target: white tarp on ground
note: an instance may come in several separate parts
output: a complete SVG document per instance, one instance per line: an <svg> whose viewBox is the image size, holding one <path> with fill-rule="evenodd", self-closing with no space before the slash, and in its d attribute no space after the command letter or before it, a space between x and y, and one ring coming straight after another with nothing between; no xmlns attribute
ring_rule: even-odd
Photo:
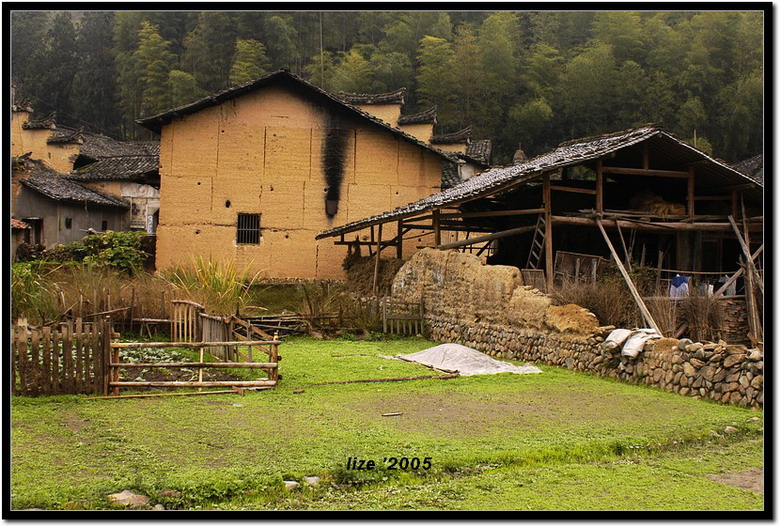
<svg viewBox="0 0 780 527"><path fill-rule="evenodd" d="M541 369L529 364L518 366L495 359L474 349L458 344L446 343L411 354L397 355L400 359L419 363L436 369L452 371L456 371L463 376L505 373L523 374L542 373Z"/></svg>

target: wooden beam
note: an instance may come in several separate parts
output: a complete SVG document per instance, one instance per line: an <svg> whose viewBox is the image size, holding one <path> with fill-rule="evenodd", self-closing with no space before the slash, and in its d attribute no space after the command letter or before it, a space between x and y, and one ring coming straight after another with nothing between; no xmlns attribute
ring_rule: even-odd
<svg viewBox="0 0 780 527"><path fill-rule="evenodd" d="M438 216L442 219L449 218L467 218L490 217L507 216L539 214L544 212L544 208L537 208L535 209L501 210L495 211L472 212L466 213L442 213Z"/></svg>
<svg viewBox="0 0 780 527"><path fill-rule="evenodd" d="M551 200L551 195L550 174L545 174L543 181L543 197L545 212L545 217L545 268L547 284L547 290L552 292L554 277L553 253Z"/></svg>
<svg viewBox="0 0 780 527"><path fill-rule="evenodd" d="M638 292L626 269L625 269L600 220L596 219L597 224L602 235L605 240L620 271L642 315L646 321L659 335L663 336L662 332L652 317L647 307Z"/></svg>
<svg viewBox="0 0 780 527"><path fill-rule="evenodd" d="M727 232L731 230L730 224L726 223L702 222L644 222L636 220L620 219L603 219L603 224L607 227L616 228L616 223L619 223L621 228L630 228L639 230L670 233L677 231ZM596 226L596 220L592 218L571 216L552 216L552 224L592 226ZM763 225L761 224L749 224L750 231L763 231Z"/></svg>
<svg viewBox="0 0 780 527"><path fill-rule="evenodd" d="M626 259L626 264L629 271L632 271L631 258L630 254L627 248L620 226L619 222L616 224L621 243Z"/></svg>
<svg viewBox="0 0 780 527"><path fill-rule="evenodd" d="M713 293L713 297L717 297L722 295L726 291L730 285L736 281L744 272L744 267L739 268L732 276L728 278L724 284L716 291ZM760 254L764 248L763 243L753 254L750 258L754 261Z"/></svg>
<svg viewBox="0 0 780 527"><path fill-rule="evenodd" d="M727 201L732 199L732 195L708 195L704 196L695 196L695 201Z"/></svg>
<svg viewBox="0 0 780 527"><path fill-rule="evenodd" d="M434 240L434 244L437 246L441 245L441 241L440 218L440 211L437 209L433 209L433 222Z"/></svg>
<svg viewBox="0 0 780 527"><path fill-rule="evenodd" d="M599 214L603 212L603 186L604 181L603 166L603 161L599 158L596 165L596 210Z"/></svg>
<svg viewBox="0 0 780 527"><path fill-rule="evenodd" d="M764 286L763 281L758 273L748 248L735 222L733 217L729 215L729 220L742 250L742 252L746 259L746 264L750 272L754 274L756 282L763 295L764 293Z"/></svg>
<svg viewBox="0 0 780 527"><path fill-rule="evenodd" d="M695 170L692 166L689 170L689 173L687 189L687 212L688 216L692 218L695 214Z"/></svg>
<svg viewBox="0 0 780 527"><path fill-rule="evenodd" d="M397 259L401 260L403 255L403 230L402 220L397 221L397 234L396 257Z"/></svg>
<svg viewBox="0 0 780 527"><path fill-rule="evenodd" d="M378 279L379 264L380 260L381 248L382 230L383 224L378 224L378 233L376 249L376 255L374 272L373 281L373 294L376 298L377 295Z"/></svg>
<svg viewBox="0 0 780 527"><path fill-rule="evenodd" d="M501 231L490 234L479 236L457 241L451 242L437 246L437 248L443 250L450 249L472 245L483 242L490 241L510 236L534 231L536 227L535 226L525 226Z"/></svg>
<svg viewBox="0 0 780 527"><path fill-rule="evenodd" d="M550 185L550 190L552 190L573 193L580 193L584 194L597 195L597 190L572 187L567 187L555 185Z"/></svg>
<svg viewBox="0 0 780 527"><path fill-rule="evenodd" d="M641 176L660 177L674 178L687 179L689 176L689 172L685 171L677 171L654 169L643 169L620 167L614 167L604 166L603 169L604 173Z"/></svg>

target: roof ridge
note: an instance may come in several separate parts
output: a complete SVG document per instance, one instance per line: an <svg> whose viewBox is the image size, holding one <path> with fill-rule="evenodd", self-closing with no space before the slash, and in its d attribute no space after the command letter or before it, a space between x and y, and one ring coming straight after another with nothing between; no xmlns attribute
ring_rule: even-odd
<svg viewBox="0 0 780 527"><path fill-rule="evenodd" d="M398 119L398 125L417 124L437 124L437 105L433 105L432 107L413 114L403 115Z"/></svg>
<svg viewBox="0 0 780 527"><path fill-rule="evenodd" d="M366 93L350 93L339 91L338 97L351 104L404 104L407 87L402 87L395 90L387 92L370 94Z"/></svg>

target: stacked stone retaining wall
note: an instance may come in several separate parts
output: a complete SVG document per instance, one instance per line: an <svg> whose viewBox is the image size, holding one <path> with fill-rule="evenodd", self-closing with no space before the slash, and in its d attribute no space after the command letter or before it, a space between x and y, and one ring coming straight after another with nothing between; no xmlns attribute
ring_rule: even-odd
<svg viewBox="0 0 780 527"><path fill-rule="evenodd" d="M688 340L664 339L648 342L637 358L622 356L620 350L606 350L601 344L612 328L599 326L594 316L579 306L553 306L547 297L523 283L516 268L497 266L484 266L472 255L451 251L424 250L417 253L399 272L393 284L393 295L408 301L422 300L432 340L463 344L497 357L539 362L636 383L648 384L685 395L748 406L763 406L763 353L721 341L717 343L694 343Z"/></svg>

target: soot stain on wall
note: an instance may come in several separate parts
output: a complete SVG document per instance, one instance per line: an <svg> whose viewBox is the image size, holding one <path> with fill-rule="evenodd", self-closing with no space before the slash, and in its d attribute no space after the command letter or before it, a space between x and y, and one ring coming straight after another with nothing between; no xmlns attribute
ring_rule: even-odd
<svg viewBox="0 0 780 527"><path fill-rule="evenodd" d="M322 166L327 186L325 200L325 209L327 216L332 218L338 211L341 187L344 177L344 170L348 131L339 127L337 120L331 120L323 139L322 150Z"/></svg>

